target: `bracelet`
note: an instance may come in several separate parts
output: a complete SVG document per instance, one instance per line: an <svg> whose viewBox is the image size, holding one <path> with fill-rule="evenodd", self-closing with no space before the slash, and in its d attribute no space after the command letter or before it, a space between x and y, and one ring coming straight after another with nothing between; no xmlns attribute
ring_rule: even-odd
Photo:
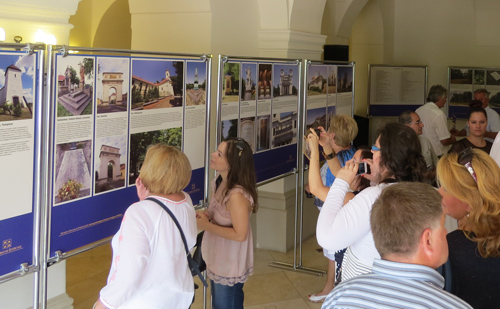
<svg viewBox="0 0 500 309"><path fill-rule="evenodd" d="M323 151L322 153L326 160L331 160L336 157L336 156L335 152L332 152L332 153L328 155Z"/></svg>

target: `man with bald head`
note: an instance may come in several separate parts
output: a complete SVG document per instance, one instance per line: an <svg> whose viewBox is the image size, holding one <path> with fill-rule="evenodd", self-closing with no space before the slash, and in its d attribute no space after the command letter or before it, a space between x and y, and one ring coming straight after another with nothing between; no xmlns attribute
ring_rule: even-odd
<svg viewBox="0 0 500 309"><path fill-rule="evenodd" d="M435 153L429 140L422 134L423 130L424 124L421 120L418 114L409 110L405 111L399 115L399 123L403 124L413 129L418 136L420 141L422 150L422 154L426 162L428 170L434 169L437 165L438 159Z"/></svg>

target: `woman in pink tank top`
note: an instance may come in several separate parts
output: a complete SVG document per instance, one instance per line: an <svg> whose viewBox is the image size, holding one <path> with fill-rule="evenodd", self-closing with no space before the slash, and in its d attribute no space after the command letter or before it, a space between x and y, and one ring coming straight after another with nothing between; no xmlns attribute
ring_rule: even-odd
<svg viewBox="0 0 500 309"><path fill-rule="evenodd" d="M213 194L208 209L203 213L197 214L197 220L198 228L205 230L202 246L202 254L207 266L207 274L211 281L212 309L230 309L243 308L243 285L249 275L253 275L253 243L250 216L257 211L257 199L256 180L252 150L247 142L239 138L231 138L221 143L218 148L211 156L210 167L217 171L216 179L212 183Z"/></svg>

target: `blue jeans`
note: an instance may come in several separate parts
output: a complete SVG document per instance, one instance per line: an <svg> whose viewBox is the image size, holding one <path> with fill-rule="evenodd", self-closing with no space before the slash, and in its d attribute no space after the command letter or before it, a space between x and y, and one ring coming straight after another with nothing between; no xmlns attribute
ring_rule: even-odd
<svg viewBox="0 0 500 309"><path fill-rule="evenodd" d="M239 283L232 286L223 285L215 283L211 279L212 309L243 309L244 295L243 291L243 287L244 283Z"/></svg>

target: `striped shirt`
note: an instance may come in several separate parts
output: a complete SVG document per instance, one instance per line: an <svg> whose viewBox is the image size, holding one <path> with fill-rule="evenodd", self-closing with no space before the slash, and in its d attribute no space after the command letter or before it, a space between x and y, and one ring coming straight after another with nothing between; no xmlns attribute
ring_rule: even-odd
<svg viewBox="0 0 500 309"><path fill-rule="evenodd" d="M461 308L472 308L467 303L455 296L443 290L444 284L444 279L438 272L426 266L413 264L401 263L375 259L371 273L361 275L338 285L325 299L322 309L339 308L406 308L410 309L427 308L439 309L444 308L452 309Z"/></svg>

